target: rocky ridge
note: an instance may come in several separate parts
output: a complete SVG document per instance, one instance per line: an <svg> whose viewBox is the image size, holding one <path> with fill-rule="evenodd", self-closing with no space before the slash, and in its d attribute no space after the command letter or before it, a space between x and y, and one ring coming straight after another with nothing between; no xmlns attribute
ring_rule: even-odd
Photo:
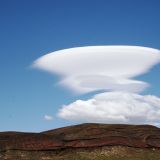
<svg viewBox="0 0 160 160"><path fill-rule="evenodd" d="M60 128L47 131L38 133L33 133L11 132L0 132L0 151L16 150L29 151L50 151L54 150L54 151L67 149L88 148L94 148L108 146L122 146L138 148L155 148L160 149L160 129L154 126L148 125L134 125L112 124L114 125L108 124L82 124L78 125Z"/></svg>

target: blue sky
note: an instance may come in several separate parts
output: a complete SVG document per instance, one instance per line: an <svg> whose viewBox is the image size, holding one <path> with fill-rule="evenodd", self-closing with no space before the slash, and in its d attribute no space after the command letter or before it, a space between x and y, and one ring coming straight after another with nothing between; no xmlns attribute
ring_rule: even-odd
<svg viewBox="0 0 160 160"><path fill-rule="evenodd" d="M86 99L92 96L92 94L78 96L73 94L66 89L55 85L59 78L44 72L31 69L30 66L34 60L47 53L66 48L93 45L138 45L160 49L160 1L158 0L75 0L32 0L0 0L0 74L0 131L12 130L25 131L40 131L63 126L68 125L73 123L65 121L55 117L59 106L70 103L78 99ZM145 90L144 94L153 94L160 97L160 92L159 87L160 81L159 77L160 65L156 65L148 74L136 78L148 82L153 86ZM53 121L44 121L44 114L52 115L54 117Z"/></svg>

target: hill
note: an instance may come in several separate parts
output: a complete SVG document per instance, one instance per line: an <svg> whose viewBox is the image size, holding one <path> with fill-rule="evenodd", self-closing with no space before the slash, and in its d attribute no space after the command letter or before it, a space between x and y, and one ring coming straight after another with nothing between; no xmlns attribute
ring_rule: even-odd
<svg viewBox="0 0 160 160"><path fill-rule="evenodd" d="M0 159L4 159L35 160L37 159L42 160L42 159L47 160L81 160L79 159L87 160L112 159L121 158L124 160L136 160L143 159L147 160L147 158L156 160L160 160L160 129L154 126L148 125L131 125L115 124L111 125L107 124L95 124L84 124L66 127L51 130L38 133L9 132L0 132Z"/></svg>

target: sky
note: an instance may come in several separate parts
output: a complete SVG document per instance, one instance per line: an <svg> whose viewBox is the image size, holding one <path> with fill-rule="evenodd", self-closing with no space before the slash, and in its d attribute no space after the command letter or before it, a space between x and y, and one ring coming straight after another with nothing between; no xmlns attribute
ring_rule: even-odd
<svg viewBox="0 0 160 160"><path fill-rule="evenodd" d="M62 114L65 109L72 109L75 103L79 106L79 102L87 106L89 101L92 104L96 100L100 105L99 99L105 99L109 96L115 97L119 96L119 92L114 95L102 94L97 91L81 94L76 94L67 88L61 85L57 85L61 77L33 67L33 63L42 56L55 51L68 48L88 46L123 45L128 45L149 47L153 48L160 49L160 34L159 30L160 26L160 0L69 0L16 0L1 0L0 3L0 88L0 131L10 131L8 130L19 131L36 132L79 123L75 119L77 112L71 121ZM136 77L136 80L143 81L151 85L141 93L141 96L132 94L127 95L123 94L122 102L126 101L126 97L135 98L136 102L143 99L145 103L153 104L153 100L159 101L160 93L159 85L160 81L159 75L160 69L160 64L156 64L147 74L142 74ZM146 97L142 95L154 95L154 97ZM57 116L58 111L60 116ZM61 108L65 105L65 108ZM95 113L97 110L93 110ZM78 104L76 103L78 99Z"/></svg>

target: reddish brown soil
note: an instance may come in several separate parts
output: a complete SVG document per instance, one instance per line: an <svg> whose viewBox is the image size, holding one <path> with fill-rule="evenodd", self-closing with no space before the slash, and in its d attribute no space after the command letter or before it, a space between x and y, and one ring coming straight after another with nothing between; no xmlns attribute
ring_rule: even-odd
<svg viewBox="0 0 160 160"><path fill-rule="evenodd" d="M160 129L154 126L146 125L124 125L116 124L112 125L104 124L80 124L82 125L71 126L52 130L39 133L32 133L10 132L0 132L0 151L11 150L52 150L74 148L87 148L107 146L115 146L119 145L140 148L160 148Z"/></svg>

